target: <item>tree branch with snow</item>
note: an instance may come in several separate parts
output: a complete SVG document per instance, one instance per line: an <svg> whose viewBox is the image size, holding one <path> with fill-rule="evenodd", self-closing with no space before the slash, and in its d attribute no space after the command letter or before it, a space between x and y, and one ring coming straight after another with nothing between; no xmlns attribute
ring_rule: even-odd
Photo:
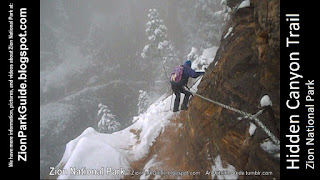
<svg viewBox="0 0 320 180"><path fill-rule="evenodd" d="M100 116L101 114L101 118L98 124L99 132L104 133L112 133L119 130L121 125L120 123L116 121L115 117L116 116L112 114L109 109L108 106L104 105L100 103L99 105L98 105L100 109L99 110L97 115Z"/></svg>

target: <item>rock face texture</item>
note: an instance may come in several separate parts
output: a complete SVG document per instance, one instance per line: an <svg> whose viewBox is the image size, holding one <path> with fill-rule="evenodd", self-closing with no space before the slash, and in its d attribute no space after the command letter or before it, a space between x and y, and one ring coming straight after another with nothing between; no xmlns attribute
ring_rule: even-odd
<svg viewBox="0 0 320 180"><path fill-rule="evenodd" d="M239 9L234 8L229 22L222 37L221 44L214 61L209 67L198 88L198 94L249 113L254 114L260 109L260 100L263 95L268 94L272 102L272 107L266 107L259 117L260 121L279 139L280 117L280 0L251 0L251 6ZM214 160L219 154L224 168L229 164L235 167L236 171L253 172L251 171L269 172L268 175L257 174L248 176L239 176L239 179L252 179L263 178L267 179L280 178L280 158L265 152L260 145L269 138L258 125L252 137L249 132L250 125L253 121L234 112L213 104L198 97L194 97L190 102L188 111L181 112L167 129L160 135L150 151L149 159L152 157L162 161L160 168L164 170L198 171L202 173L191 176L183 176L183 178L192 178L207 179L212 177L206 175L206 171L211 171ZM229 0L229 6L237 6L240 1ZM140 162L133 167L139 168L139 163L145 164ZM148 161L148 157L142 161Z"/></svg>
<svg viewBox="0 0 320 180"><path fill-rule="evenodd" d="M214 61L209 68L198 88L198 93L204 96L247 112L256 113L260 107L260 99L264 94L268 94L271 99L273 104L272 108L266 108L264 113L258 117L276 137L279 138L280 118L280 28L279 20L280 10L280 0L260 1L251 1L250 7L239 9L231 16L231 20L224 34L232 27L232 32L224 39L222 39L220 47ZM280 174L280 165L279 160L265 152L260 145L268 136L258 127L254 135L250 137L248 130L252 121L246 119L238 120L240 115L218 106L214 105L196 97L192 102L190 109L190 118L188 121L189 137L195 139L190 146L200 153L199 157L206 157L204 148L209 147L208 152L215 157L215 154L219 154L221 158L234 166L239 171L269 171L273 173L273 177L279 178ZM270 179L270 176L259 176L259 178L264 177ZM194 141L199 140L199 145Z"/></svg>

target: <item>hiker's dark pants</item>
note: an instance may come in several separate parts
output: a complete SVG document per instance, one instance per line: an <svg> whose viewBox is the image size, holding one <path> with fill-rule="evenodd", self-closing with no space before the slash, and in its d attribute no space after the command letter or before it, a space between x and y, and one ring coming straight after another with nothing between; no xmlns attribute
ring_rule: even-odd
<svg viewBox="0 0 320 180"><path fill-rule="evenodd" d="M171 84L172 89L176 97L174 103L173 113L174 112L175 112L179 110L180 98L180 93L184 93L185 95L183 102L181 106L181 110L186 110L187 108L188 103L190 95L191 95L191 93L185 90L183 86L184 85L175 84Z"/></svg>

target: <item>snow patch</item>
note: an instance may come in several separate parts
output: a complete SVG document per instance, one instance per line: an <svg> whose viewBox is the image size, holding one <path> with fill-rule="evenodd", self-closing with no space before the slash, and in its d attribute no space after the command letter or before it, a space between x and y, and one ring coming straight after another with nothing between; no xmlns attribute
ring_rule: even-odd
<svg viewBox="0 0 320 180"><path fill-rule="evenodd" d="M154 168L161 165L161 162L157 162L156 159L157 155L154 155L145 165L142 172L144 172L140 177L140 179L150 179L150 175L153 174L148 172L151 172L153 169ZM158 175L155 175L154 179L160 179L161 177L161 176L157 174Z"/></svg>
<svg viewBox="0 0 320 180"><path fill-rule="evenodd" d="M226 168L225 169L222 165L222 161L220 155L218 155L215 159L215 165L212 165L212 171L210 172L218 172L216 173L212 173L211 175L213 180L214 178L215 180L215 176L217 176L217 179L238 179L238 175L236 173L235 175L236 171L235 167L229 164L228 163Z"/></svg>
<svg viewBox="0 0 320 180"><path fill-rule="evenodd" d="M269 96L267 95L265 95L261 98L260 103L261 107L268 106L272 106L272 102Z"/></svg>
<svg viewBox="0 0 320 180"><path fill-rule="evenodd" d="M250 122L249 133L251 137L255 132L256 128L257 128L255 124Z"/></svg>
<svg viewBox="0 0 320 180"><path fill-rule="evenodd" d="M275 144L269 139L265 140L262 144L261 142L260 146L262 149L270 154L274 153L280 150L280 146Z"/></svg>
<svg viewBox="0 0 320 180"><path fill-rule="evenodd" d="M260 144L260 147L266 152L270 154L272 154L275 156L273 157L280 158L280 145L277 145L273 143L270 139L266 139L265 141Z"/></svg>
<svg viewBox="0 0 320 180"><path fill-rule="evenodd" d="M230 27L228 30L228 31L224 37L225 40L230 34L233 30L233 27Z"/></svg>
<svg viewBox="0 0 320 180"><path fill-rule="evenodd" d="M238 7L238 9L245 8L250 6L250 0L246 0L242 1L242 2Z"/></svg>

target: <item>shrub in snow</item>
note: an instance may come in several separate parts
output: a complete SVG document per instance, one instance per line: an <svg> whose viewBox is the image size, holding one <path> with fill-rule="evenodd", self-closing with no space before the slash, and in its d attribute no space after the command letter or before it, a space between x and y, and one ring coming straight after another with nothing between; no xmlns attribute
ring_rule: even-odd
<svg viewBox="0 0 320 180"><path fill-rule="evenodd" d="M187 59L191 61L193 61L197 59L198 58L197 49L194 47L192 47L190 52L187 56Z"/></svg>
<svg viewBox="0 0 320 180"><path fill-rule="evenodd" d="M103 115L102 116L98 124L99 132L104 133L111 133L119 130L121 124L115 120L115 115L111 114L109 108L107 106L100 103L98 106L99 106L98 116L101 115Z"/></svg>
<svg viewBox="0 0 320 180"><path fill-rule="evenodd" d="M139 97L137 107L138 105L138 114L140 114L146 111L150 104L150 98L146 91L140 90L139 91Z"/></svg>
<svg viewBox="0 0 320 180"><path fill-rule="evenodd" d="M188 57L193 58L195 58L192 63L192 69L203 71L213 62L215 56L218 49L218 47L217 46L213 46L211 47L203 50L203 51L202 55L198 56L197 53L197 49L193 47L191 51L188 55Z"/></svg>

